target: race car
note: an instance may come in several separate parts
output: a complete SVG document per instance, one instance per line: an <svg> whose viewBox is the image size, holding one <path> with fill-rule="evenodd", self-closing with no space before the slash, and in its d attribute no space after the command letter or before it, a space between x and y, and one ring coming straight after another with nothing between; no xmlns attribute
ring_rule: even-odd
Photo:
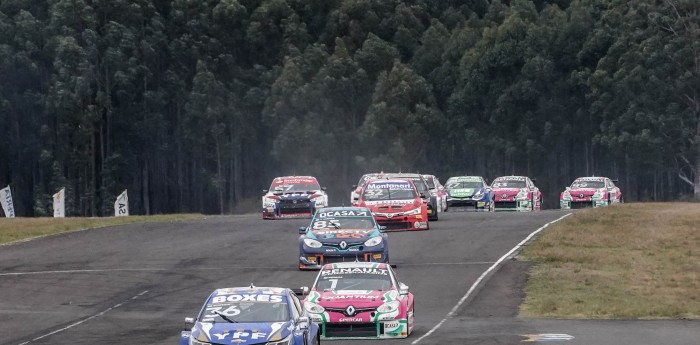
<svg viewBox="0 0 700 345"><path fill-rule="evenodd" d="M444 187L436 176L432 175L422 175L428 184L429 189L432 196L436 197L438 207L437 208L438 212L445 212L448 210L447 205L447 192Z"/></svg>
<svg viewBox="0 0 700 345"><path fill-rule="evenodd" d="M437 196L431 195L428 183L422 175L413 173L386 173L381 176L381 178L394 178L407 179L411 180L419 194L425 196L424 200L427 206L428 220L433 221L439 221L438 204Z"/></svg>
<svg viewBox="0 0 700 345"><path fill-rule="evenodd" d="M562 209L566 209L590 207L598 207L607 206L611 204L623 202L623 197L620 189L613 183L617 180L612 180L606 177L579 177L573 181L573 183L562 192L560 196L560 205Z"/></svg>
<svg viewBox="0 0 700 345"><path fill-rule="evenodd" d="M528 211L541 210L542 194L529 177L523 176L503 176L497 178L492 182L491 186L494 196L494 200L495 210L505 210Z"/></svg>
<svg viewBox="0 0 700 345"><path fill-rule="evenodd" d="M192 329L181 332L180 345L249 344L286 345L304 345L311 344L318 345L320 341L320 328L318 324L312 321L296 296L290 289L272 287L239 287L218 289L212 292L205 302L196 318L186 318L185 323Z"/></svg>
<svg viewBox="0 0 700 345"><path fill-rule="evenodd" d="M367 173L369 174L364 174L360 179L357 184L352 186L351 197L350 202L352 206L357 200L361 191L364 186L368 181L374 179L379 178L384 174L382 173Z"/></svg>
<svg viewBox="0 0 700 345"><path fill-rule="evenodd" d="M361 261L368 262L377 262L388 263L389 256L388 236L380 230L380 226L375 221L371 211L367 208L351 207L330 207L317 211L309 226L299 228L300 235L299 242L299 269L320 269L326 263Z"/></svg>
<svg viewBox="0 0 700 345"><path fill-rule="evenodd" d="M412 333L414 326L414 297L407 286L399 281L389 264L378 263L357 263L327 264L321 269L309 294L303 301L304 308L309 314L312 320L321 324L321 339L390 338L406 338Z"/></svg>
<svg viewBox="0 0 700 345"><path fill-rule="evenodd" d="M458 207L465 207L472 208L479 210L494 211L493 193L490 187L482 176L456 176L449 178L445 184L447 191L447 208Z"/></svg>
<svg viewBox="0 0 700 345"><path fill-rule="evenodd" d="M356 206L369 208L373 214L374 218L379 225L385 227L385 231L412 230L427 230L429 227L428 220L427 205L423 200L417 190L412 181L407 179L382 179L369 181L362 190Z"/></svg>
<svg viewBox="0 0 700 345"><path fill-rule="evenodd" d="M325 191L325 188L321 187L315 177L309 176L286 176L273 179L269 190L262 190L265 194L262 198L262 215L263 219L295 218L309 218L313 216L316 210L328 206L328 197Z"/></svg>

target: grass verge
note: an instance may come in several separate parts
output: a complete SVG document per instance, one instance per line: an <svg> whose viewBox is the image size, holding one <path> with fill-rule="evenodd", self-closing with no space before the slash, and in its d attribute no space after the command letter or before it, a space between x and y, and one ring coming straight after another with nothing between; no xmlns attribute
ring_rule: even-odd
<svg viewBox="0 0 700 345"><path fill-rule="evenodd" d="M204 216L199 214L174 214L172 215L136 216L122 217L88 217L50 218L46 217L40 218L16 218L10 219L4 218L0 218L0 244L6 243L47 235L73 231L77 230L110 226L134 223L155 222L167 222L204 219Z"/></svg>
<svg viewBox="0 0 700 345"><path fill-rule="evenodd" d="M522 252L522 257L535 263L525 290L526 298L520 309L520 317L608 319L613 318L700 318L700 203L636 203L581 211L552 226Z"/></svg>

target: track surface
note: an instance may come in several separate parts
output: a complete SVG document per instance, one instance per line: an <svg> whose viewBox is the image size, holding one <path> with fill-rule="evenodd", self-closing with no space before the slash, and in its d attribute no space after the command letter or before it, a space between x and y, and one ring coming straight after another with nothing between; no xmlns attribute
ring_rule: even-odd
<svg viewBox="0 0 700 345"><path fill-rule="evenodd" d="M177 344L184 325L184 317L196 315L205 297L215 288L246 285L298 287L311 284L317 273L297 271L297 227L308 224L308 220L263 221L256 215L213 218L200 222L163 224L138 224L66 234L0 247L0 345L39 344ZM409 286L416 298L416 329L409 339L386 341L392 344L409 344L417 340L443 319L478 277L493 263L534 230L564 214L555 210L533 213L443 213L439 222L431 223L430 231L390 233L390 251L400 279ZM489 305L499 303L486 293L490 286L488 282L474 300L476 312L467 303L437 331L421 340L420 344L454 343L463 344L519 344L523 334L586 331L570 343L589 344L577 341L589 334L598 334L598 329L610 329L613 334L624 327L639 328L629 324L597 323L582 324L571 321L517 320L507 313L497 317L488 314ZM673 335L676 326L686 330L685 339L695 339L698 323L667 322ZM336 341L332 344L375 344L379 341ZM509 294L504 299L518 302L518 292ZM597 343L620 343L614 339ZM686 342L666 342L680 345Z"/></svg>

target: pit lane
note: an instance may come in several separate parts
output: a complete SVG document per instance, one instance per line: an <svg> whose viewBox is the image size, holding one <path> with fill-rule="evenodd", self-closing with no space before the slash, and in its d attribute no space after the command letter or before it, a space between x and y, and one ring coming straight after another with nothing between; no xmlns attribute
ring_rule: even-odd
<svg viewBox="0 0 700 345"><path fill-rule="evenodd" d="M215 288L246 285L299 287L311 285L316 273L296 270L298 227L307 224L308 220L286 220L264 221L257 215L213 217L204 221L160 224L135 224L53 236L0 248L0 344L177 344L184 325L184 317L196 315L205 297ZM389 340L393 344L409 344L423 336L444 318L485 270L534 230L564 214L557 210L529 213L495 212L449 212L440 214L440 221L431 223L431 230L425 231L390 233L390 255L400 279L409 286L416 299L416 326L413 334L406 340ZM419 342L425 345L445 341L439 330ZM378 343L377 339L353 341L333 341L334 344L359 344Z"/></svg>

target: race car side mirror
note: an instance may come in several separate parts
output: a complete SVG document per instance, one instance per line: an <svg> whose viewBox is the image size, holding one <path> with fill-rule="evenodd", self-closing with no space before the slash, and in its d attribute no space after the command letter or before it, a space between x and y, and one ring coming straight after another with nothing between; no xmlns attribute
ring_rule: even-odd
<svg viewBox="0 0 700 345"><path fill-rule="evenodd" d="M194 324L194 318L188 317L186 317L185 320L185 329L190 329Z"/></svg>
<svg viewBox="0 0 700 345"><path fill-rule="evenodd" d="M400 283L399 286L399 291L400 295L407 295L409 292L409 288L406 284L402 283Z"/></svg>
<svg viewBox="0 0 700 345"><path fill-rule="evenodd" d="M325 187L321 187L321 190L325 191L328 189Z"/></svg>
<svg viewBox="0 0 700 345"><path fill-rule="evenodd" d="M423 193L420 193L420 198L421 198L425 199L426 197L427 196Z"/></svg>
<svg viewBox="0 0 700 345"><path fill-rule="evenodd" d="M307 228L302 226L303 227L299 227L299 234L305 234L307 230Z"/></svg>
<svg viewBox="0 0 700 345"><path fill-rule="evenodd" d="M305 316L301 316L298 320L298 326L300 330L305 330L309 328L309 318Z"/></svg>
<svg viewBox="0 0 700 345"><path fill-rule="evenodd" d="M357 185L352 185L352 188L353 190L357 188Z"/></svg>
<svg viewBox="0 0 700 345"><path fill-rule="evenodd" d="M263 189L262 192L264 194L265 194L269 191L267 189Z"/></svg>
<svg viewBox="0 0 700 345"><path fill-rule="evenodd" d="M570 187L568 186L564 188L566 189L564 190L570 190Z"/></svg>
<svg viewBox="0 0 700 345"><path fill-rule="evenodd" d="M302 286L304 287L290 289L295 294L299 296L303 296L308 294L309 290L309 288L305 286Z"/></svg>

